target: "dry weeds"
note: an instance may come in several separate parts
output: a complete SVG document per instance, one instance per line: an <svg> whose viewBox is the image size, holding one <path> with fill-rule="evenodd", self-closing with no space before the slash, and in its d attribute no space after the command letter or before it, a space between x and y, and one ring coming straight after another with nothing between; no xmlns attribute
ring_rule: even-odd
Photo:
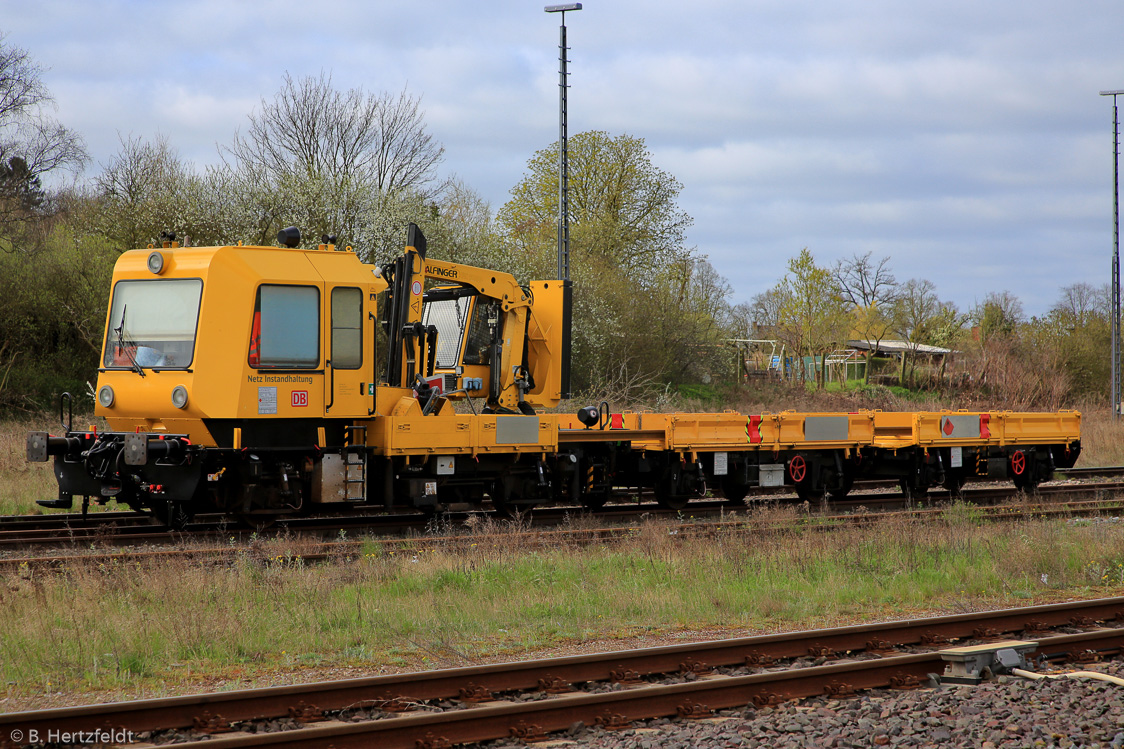
<svg viewBox="0 0 1124 749"><path fill-rule="evenodd" d="M421 550L407 541L392 550L371 543L356 555L320 565L306 564L307 542L285 538L251 545L229 568L212 568L180 560L159 566L114 563L71 567L64 574L23 571L0 579L0 675L11 696L31 697L49 689L145 688L185 673L208 679L305 667L426 668L473 664L562 646L688 630L757 632L827 626L849 621L1110 594L1124 588L1124 523L1104 521L1047 521L1029 515L1018 523L984 526L970 507L957 507L942 521L889 520L870 527L821 532L793 508L770 507L753 517L749 534L689 539L670 522L641 522L627 539L593 547L563 546L545 536L485 521L462 537Z"/></svg>

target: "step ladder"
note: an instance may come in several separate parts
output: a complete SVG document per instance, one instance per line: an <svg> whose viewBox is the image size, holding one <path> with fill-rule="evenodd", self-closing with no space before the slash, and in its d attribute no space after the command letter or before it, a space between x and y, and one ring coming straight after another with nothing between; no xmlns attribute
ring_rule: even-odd
<svg viewBox="0 0 1124 749"><path fill-rule="evenodd" d="M345 426L345 446L343 452L345 475L345 501L361 502L366 500L367 496L366 426Z"/></svg>

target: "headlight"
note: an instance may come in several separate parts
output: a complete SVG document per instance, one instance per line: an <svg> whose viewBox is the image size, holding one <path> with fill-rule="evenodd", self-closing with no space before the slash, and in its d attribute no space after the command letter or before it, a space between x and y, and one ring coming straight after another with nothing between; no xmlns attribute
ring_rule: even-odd
<svg viewBox="0 0 1124 749"><path fill-rule="evenodd" d="M164 259L163 254L157 251L152 251L147 258L147 266L151 273L158 275L161 274L164 269Z"/></svg>
<svg viewBox="0 0 1124 749"><path fill-rule="evenodd" d="M180 385L173 389L171 397L173 405L177 408L184 409L188 402L188 394L187 390L184 386Z"/></svg>
<svg viewBox="0 0 1124 749"><path fill-rule="evenodd" d="M107 385L103 385L98 391L97 398L99 404L105 408L109 408L114 404L115 398L114 392L111 386Z"/></svg>

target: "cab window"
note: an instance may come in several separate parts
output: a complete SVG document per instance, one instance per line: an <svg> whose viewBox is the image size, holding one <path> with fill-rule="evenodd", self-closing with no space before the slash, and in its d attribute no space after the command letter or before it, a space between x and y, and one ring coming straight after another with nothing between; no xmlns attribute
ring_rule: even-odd
<svg viewBox="0 0 1124 749"><path fill-rule="evenodd" d="M459 363L458 358L470 302L470 298L456 298L429 302L425 304L422 321L425 326L433 325L439 330L435 355L435 367L443 369L456 367Z"/></svg>
<svg viewBox="0 0 1124 749"><path fill-rule="evenodd" d="M114 287L102 365L107 368L188 368L192 362L203 282L198 279L171 279L167 280L120 280Z"/></svg>
<svg viewBox="0 0 1124 749"><path fill-rule="evenodd" d="M331 362L332 367L338 369L358 369L362 364L362 334L363 306L362 291L357 288L334 288L331 295L332 306L331 317L332 321Z"/></svg>
<svg viewBox="0 0 1124 749"><path fill-rule="evenodd" d="M262 285L258 290L254 311L248 360L251 366L261 368L316 368L319 363L319 290L314 286Z"/></svg>
<svg viewBox="0 0 1124 749"><path fill-rule="evenodd" d="M464 349L463 364L468 365L479 365L488 363L489 352L493 337L489 325L489 314L494 318L499 316L490 304L481 303L479 298L474 306L469 326L467 332L467 341Z"/></svg>

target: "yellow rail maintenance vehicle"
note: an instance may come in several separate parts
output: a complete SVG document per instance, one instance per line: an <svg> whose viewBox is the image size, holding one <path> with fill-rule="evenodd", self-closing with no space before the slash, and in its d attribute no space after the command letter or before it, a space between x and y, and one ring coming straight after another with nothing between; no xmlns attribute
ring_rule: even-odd
<svg viewBox="0 0 1124 749"><path fill-rule="evenodd" d="M508 511L562 502L595 510L614 496L650 489L661 504L674 509L713 490L738 504L756 486L790 486L804 499L845 496L857 478L895 478L912 497L940 484L955 491L971 478L1009 479L1028 489L1078 459L1081 415L1074 411L1034 414L991 412L804 414L674 413L609 413L606 403L570 414L546 412L569 395L571 287L561 279L519 283L510 274L426 258L425 236L411 223L404 253L383 267L367 264L327 238L316 249L302 250L296 228L278 233L279 246L178 247L175 242L122 254L115 267L96 391L96 413L108 420L109 431L65 429L59 436L33 431L26 442L29 461L54 460L60 498L40 503L53 508L115 500L178 528L199 512L224 512L254 521L346 504L375 508L439 510L454 504L491 504Z"/></svg>

